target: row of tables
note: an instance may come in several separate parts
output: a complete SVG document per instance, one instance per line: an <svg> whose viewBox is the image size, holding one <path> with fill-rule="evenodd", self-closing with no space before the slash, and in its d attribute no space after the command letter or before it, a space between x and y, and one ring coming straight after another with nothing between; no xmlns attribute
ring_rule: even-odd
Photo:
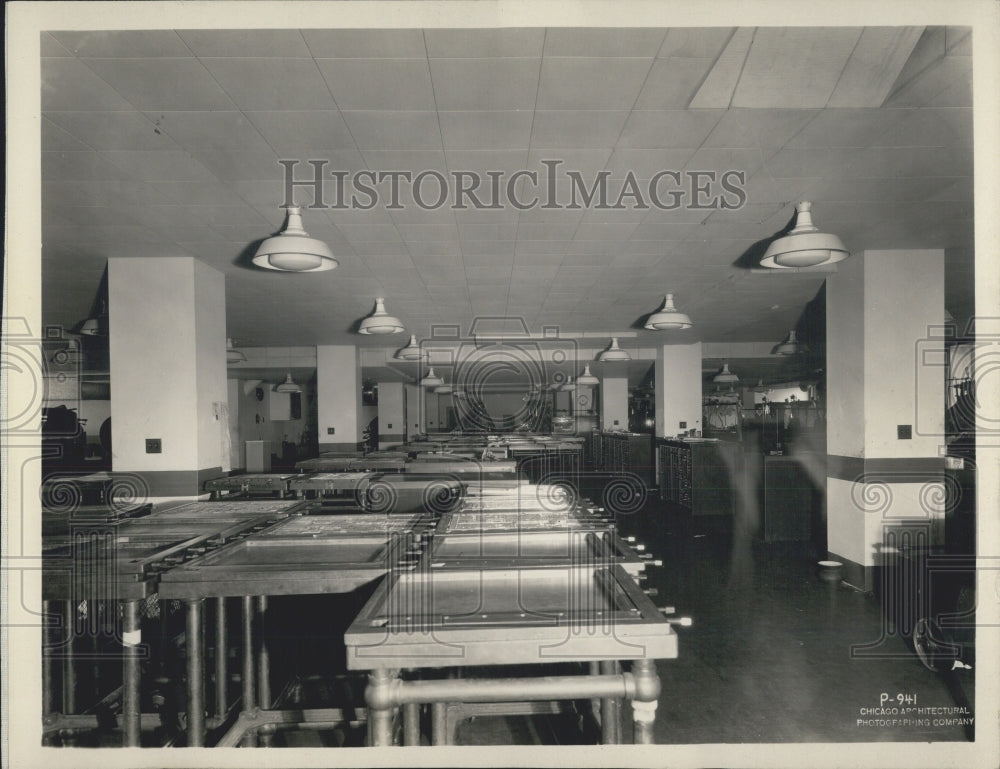
<svg viewBox="0 0 1000 769"><path fill-rule="evenodd" d="M261 641L269 597L346 593L376 586L344 635L347 670L367 674L364 714L370 745L387 745L397 739L394 724L401 724L403 744L419 745L421 709L429 709L433 744L448 744L458 717L483 712L537 712L555 700L591 700L605 743L623 739L617 713L623 699L632 702L636 742L650 742L659 686L654 660L677 656L677 639L671 624L637 585L651 559L617 533L613 521L559 485L526 483L513 461L471 462L438 455L432 459L406 456L403 473L345 471L276 478L277 491L257 480L217 501L188 503L115 522L95 551L100 569L79 563L80 527L46 537L46 602L65 601L67 613L77 609L82 595L121 601L123 621L122 743L138 746L144 721L139 709L141 636L139 602L154 594L162 601L181 601L185 616L185 741L190 746L205 745L210 733L216 745L269 743L273 730L290 726L315 728L349 721L347 712L335 708L282 710L274 707L267 645ZM235 700L227 690L227 603L231 600L241 604L241 694ZM46 654L46 728L51 731L73 727L72 709L59 712L52 695L53 654ZM206 708L206 601L214 604L214 710ZM513 676L518 665L543 670L556 663L573 663L575 674L557 676ZM253 499L249 493L317 494L315 499ZM58 564L67 565L73 577L57 578ZM401 457L375 456L367 461L398 461Z"/></svg>

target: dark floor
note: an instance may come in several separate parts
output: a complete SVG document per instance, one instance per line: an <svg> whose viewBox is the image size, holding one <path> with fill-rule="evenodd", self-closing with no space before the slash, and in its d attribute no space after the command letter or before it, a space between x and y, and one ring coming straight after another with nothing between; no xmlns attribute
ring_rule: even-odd
<svg viewBox="0 0 1000 769"><path fill-rule="evenodd" d="M643 512L618 521L623 534L635 535L664 566L648 568L644 587L657 589L656 605L675 605L678 615L692 617L693 626L679 629L679 659L658 662L662 685L655 730L657 744L805 742L940 741L973 739L972 728L960 724L974 715L974 669L938 674L925 668L892 624L885 622L879 600L842 584L822 581L816 572L817 546L811 543L782 543L765 545L714 521L692 521L652 501ZM468 745L578 742L588 738L574 733L566 717L517 717L481 717L459 724L458 743ZM896 720L910 719L911 724L887 724L894 716L878 714L878 707L967 708L966 714L896 714ZM326 745L323 734L289 733L282 738L290 745ZM622 711L628 735L628 706ZM937 723L951 718L951 726Z"/></svg>

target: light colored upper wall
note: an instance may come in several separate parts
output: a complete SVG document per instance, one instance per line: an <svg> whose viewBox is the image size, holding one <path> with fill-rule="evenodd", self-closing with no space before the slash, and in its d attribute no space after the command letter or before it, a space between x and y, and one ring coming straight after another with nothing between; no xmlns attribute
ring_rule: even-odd
<svg viewBox="0 0 1000 769"><path fill-rule="evenodd" d="M198 469L198 429L193 404L197 402L197 341L195 325L194 259L155 257L151 258L111 258L108 263L110 356L113 469L123 471L165 471ZM146 438L159 438L162 442L162 454L147 454L144 447Z"/></svg>
<svg viewBox="0 0 1000 769"><path fill-rule="evenodd" d="M663 345L658 348L655 367L656 435L662 437L676 436L682 432L702 429L702 371L703 344L699 342L685 345ZM685 428L679 427L682 422L686 424Z"/></svg>
<svg viewBox="0 0 1000 769"><path fill-rule="evenodd" d="M229 452L229 439L226 352L225 279L222 273L196 260L193 266L194 273L196 356L196 388L197 396L194 415L197 423L198 445L198 468L231 467Z"/></svg>
<svg viewBox="0 0 1000 769"><path fill-rule="evenodd" d="M862 457L864 448L865 376L864 336L865 332L865 281L864 254L856 254L838 265L838 272L826 280L826 373L827 443L828 453L841 456Z"/></svg>
<svg viewBox="0 0 1000 769"><path fill-rule="evenodd" d="M334 345L316 347L318 429L320 443L356 443L362 440L362 416L360 407L361 391L361 373L357 355L357 348L352 345ZM336 429L333 435L327 434L330 427Z"/></svg>
<svg viewBox="0 0 1000 769"><path fill-rule="evenodd" d="M864 419L865 457L916 457L937 456L944 443L944 341L940 336L944 315L944 255L942 250L888 250L865 252ZM897 425L912 425L912 438L904 441L897 437Z"/></svg>

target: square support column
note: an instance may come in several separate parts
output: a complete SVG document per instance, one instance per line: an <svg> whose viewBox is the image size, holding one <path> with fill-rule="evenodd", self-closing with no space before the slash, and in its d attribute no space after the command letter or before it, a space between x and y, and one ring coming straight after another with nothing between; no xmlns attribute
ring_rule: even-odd
<svg viewBox="0 0 1000 769"><path fill-rule="evenodd" d="M606 377L601 378L600 390L601 394L601 426L603 430L629 430L628 405L628 379L624 377Z"/></svg>
<svg viewBox="0 0 1000 769"><path fill-rule="evenodd" d="M876 569L890 561L901 538L938 545L943 535L945 493L944 482L944 256L941 250L866 251L839 265L839 272L827 280L827 529L829 558L845 563L844 578L849 584L868 590L876 589Z"/></svg>
<svg viewBox="0 0 1000 769"><path fill-rule="evenodd" d="M655 429L657 437L671 437L693 430L702 430L702 343L683 345L665 345L658 348L655 369L655 404L656 408Z"/></svg>
<svg viewBox="0 0 1000 769"><path fill-rule="evenodd" d="M378 406L379 448L382 450L396 446L403 442L405 431L405 405L404 386L402 382L380 382L378 386Z"/></svg>
<svg viewBox="0 0 1000 769"><path fill-rule="evenodd" d="M231 464L225 350L225 281L222 273L189 257L160 257L152 258L111 258L108 265L113 472L134 474L132 481L137 492L152 498L199 495L204 481L218 476Z"/></svg>
<svg viewBox="0 0 1000 769"><path fill-rule="evenodd" d="M362 387L360 367L357 348L352 345L317 346L317 402L319 451L352 454L362 449L364 424L362 424L361 391Z"/></svg>

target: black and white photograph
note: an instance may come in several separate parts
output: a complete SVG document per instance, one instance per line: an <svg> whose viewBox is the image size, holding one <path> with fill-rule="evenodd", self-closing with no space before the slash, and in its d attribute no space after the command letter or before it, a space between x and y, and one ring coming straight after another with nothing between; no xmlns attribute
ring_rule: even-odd
<svg viewBox="0 0 1000 769"><path fill-rule="evenodd" d="M3 480L0 758L9 767L671 766L686 767L996 767L1000 761L1000 301L1000 5L986 0L868 5L778 2L85 2L7 2L5 240L0 418Z"/></svg>

